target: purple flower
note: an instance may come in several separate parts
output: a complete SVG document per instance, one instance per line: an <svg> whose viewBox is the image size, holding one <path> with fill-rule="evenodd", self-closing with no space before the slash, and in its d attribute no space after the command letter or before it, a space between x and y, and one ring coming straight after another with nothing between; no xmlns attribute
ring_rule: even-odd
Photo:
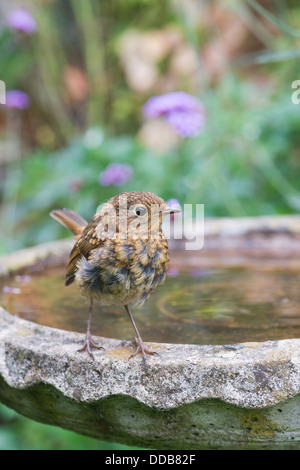
<svg viewBox="0 0 300 470"><path fill-rule="evenodd" d="M173 207L175 209L181 209L181 207L180 202L176 199L172 198L168 200L167 203L169 207Z"/></svg>
<svg viewBox="0 0 300 470"><path fill-rule="evenodd" d="M180 209L181 211L181 206L179 201L176 199L172 198L165 202L167 202L168 206L174 209ZM171 220L174 220L174 217L179 216L181 216L180 213L171 213L170 216Z"/></svg>
<svg viewBox="0 0 300 470"><path fill-rule="evenodd" d="M6 293L19 294L21 293L21 289L19 288L12 287L8 286L4 286L2 290Z"/></svg>
<svg viewBox="0 0 300 470"><path fill-rule="evenodd" d="M177 277L179 273L179 270L177 266L173 265L173 266L171 265L168 270L168 275L171 277Z"/></svg>
<svg viewBox="0 0 300 470"><path fill-rule="evenodd" d="M30 277L32 276L26 275L16 275L15 278L16 281L21 282L30 282L32 278Z"/></svg>
<svg viewBox="0 0 300 470"><path fill-rule="evenodd" d="M7 19L7 22L10 27L14 29L20 30L28 34L32 34L36 31L37 27L36 21L35 20L31 13L25 9L18 9L12 12L11 12Z"/></svg>
<svg viewBox="0 0 300 470"><path fill-rule="evenodd" d="M30 103L30 99L28 95L24 92L20 90L9 90L11 91L7 91L5 98L5 103L7 107L11 108L26 109L29 107Z"/></svg>
<svg viewBox="0 0 300 470"><path fill-rule="evenodd" d="M205 110L202 102L195 97L184 92L174 92L163 95L151 97L146 103L143 108L144 115L148 118L155 118L159 116L164 116L176 133L182 137L193 137L199 134L203 130L206 118L205 114Z"/></svg>
<svg viewBox="0 0 300 470"><path fill-rule="evenodd" d="M196 137L199 133L203 131L205 120L205 115L199 112L195 111L175 111L170 113L166 116L167 120L171 126L175 131L178 134L182 137Z"/></svg>
<svg viewBox="0 0 300 470"><path fill-rule="evenodd" d="M121 186L125 184L133 175L133 171L132 167L128 164L114 163L110 163L103 172L100 173L99 178L99 183L103 186L111 186L109 185Z"/></svg>

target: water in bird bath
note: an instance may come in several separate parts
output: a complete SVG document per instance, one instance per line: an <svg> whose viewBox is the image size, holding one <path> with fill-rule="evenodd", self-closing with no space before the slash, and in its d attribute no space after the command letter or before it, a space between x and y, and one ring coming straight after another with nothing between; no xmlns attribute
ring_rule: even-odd
<svg viewBox="0 0 300 470"><path fill-rule="evenodd" d="M228 344L241 342L275 340L300 337L300 271L295 265L282 262L274 264L260 263L238 266L224 265L203 266L200 258L198 263L185 263L185 259L176 260L171 266L169 275L164 285L157 289L143 307L132 307L132 312L141 335L145 341L176 343L211 344ZM40 273L16 276L1 280L0 293L0 304L10 312L17 315L40 324L85 333L88 314L88 307L75 285L64 287L64 267L48 269ZM95 306L92 319L92 335L132 340L134 332L125 310L120 306L103 307Z"/></svg>

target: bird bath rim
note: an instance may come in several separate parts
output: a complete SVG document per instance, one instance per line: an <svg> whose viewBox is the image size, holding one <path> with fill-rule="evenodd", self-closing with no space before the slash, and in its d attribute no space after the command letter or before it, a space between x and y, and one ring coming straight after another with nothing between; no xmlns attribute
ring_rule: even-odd
<svg viewBox="0 0 300 470"><path fill-rule="evenodd" d="M247 435L249 446L271 442L276 446L282 438L300 440L299 425L286 431L289 425L287 420L282 424L277 420L270 435L270 420L274 419L275 408L278 415L278 409L299 409L300 389L300 338L215 346L209 345L151 343L151 347L159 353L158 357L148 357L145 365L141 357L129 358L132 351L132 342L109 338L100 338L105 351L96 351L94 362L84 354L75 354L85 335L37 324L17 317L0 307L0 401L34 419L68 428L94 437L141 445L157 448L181 448L174 441L174 429L158 441L154 440L148 409L163 411L155 419L169 419L176 413L188 412L188 407L223 403L225 407L234 406L240 418L246 412L242 427L235 436L236 442L245 439L245 429L249 429L249 411L264 412L263 419L259 414L260 429ZM54 266L67 256L74 240L69 239L40 245L7 255L0 261L0 277L12 273L21 273L29 267ZM300 217L278 220L280 242L283 237L292 237L293 250L285 247L285 252L291 259L295 258L295 252L300 253ZM221 220L216 220L219 230L208 237L208 250L211 243L211 257L217 256L214 247L226 237L225 248L231 252L235 236L240 242L249 228L249 219L243 230L225 230ZM96 427L103 426L92 430L89 421L81 423L79 417L75 418L71 408L77 404L86 410L101 406ZM133 409L145 420L142 429L130 437L120 420L124 418L127 408L131 414ZM183 449L200 448L204 439L200 425L198 430L199 438L195 437L195 425L191 424L189 437L181 436ZM113 400L122 400L122 407L118 408L118 417L110 410L103 421L104 403L110 402L117 406ZM280 263L283 253L276 252L279 242L270 243L270 232L267 230L267 247L275 247L276 263ZM60 414L53 414L49 408L48 399L54 396ZM117 419L121 434L113 426L111 419ZM161 420L158 432L168 433L168 426L162 428ZM246 259L251 259L251 251L247 242ZM36 396L46 397L46 402L34 401ZM292 227L289 231L281 228L288 225L292 219ZM229 435L225 444L220 444L221 449L232 441ZM254 221L256 237L258 233L257 217ZM213 415L220 425L218 410ZM222 420L227 411L223 408L220 415ZM194 419L195 411L189 414L190 421ZM176 254L176 247L172 246L171 253ZM267 222L263 219L264 233ZM167 418L166 412L174 413ZM126 427L130 417L126 416ZM124 414L119 418L121 408ZM224 436L224 429L218 437ZM146 405L147 409L137 408ZM205 432L210 435L208 426Z"/></svg>
<svg viewBox="0 0 300 470"><path fill-rule="evenodd" d="M285 251L292 261L295 257L295 251L300 253L300 216L281 216L279 217L259 217L239 219L209 219L206 223L206 253L203 258L208 258L210 263L216 254L214 249L221 244L221 252L225 253L224 263L228 263L227 252L232 252L232 247L239 246L235 253L242 253L243 262L255 262L255 258L250 258L253 251L260 260L258 247L262 239L256 236L263 234L263 241L267 233L267 244L262 243L264 252L268 249L267 256L274 258L276 264L282 262L282 253L278 258L276 237L288 236L292 238L295 243L291 252ZM300 338L273 341L257 342L249 342L225 345L207 345L150 343L160 354L159 358L147 358L147 367L154 370L165 362L169 364L173 361L176 366L186 367L217 358L218 367L226 366L227 360L249 361L248 354L253 354L253 363L263 358L268 350L267 356L274 362L276 356L281 363L284 358L300 354ZM27 331L35 335L35 341L41 334L41 341L44 342L45 336L63 338L68 345L66 354L74 355L73 360L93 365L105 362L108 356L111 363L121 361L125 362L130 369L137 364L139 369L144 367L143 361L139 357L134 360L128 360L133 348L131 342L112 338L101 338L101 344L106 345L107 352L95 352L95 364L89 362L84 354L75 354L79 344L84 336L80 333L72 332L37 324L13 315L1 308L0 317L5 324L10 324L18 331ZM35 270L61 265L67 259L74 240L72 238L42 244L11 253L3 257L0 264L0 278L15 273L20 274L29 268ZM252 404L253 397L245 402L236 398L234 394L223 395L219 393L213 394L206 391L203 396L201 393L189 398L185 398L182 403L209 396L213 396L241 406L267 406L288 397L289 393L271 393L268 397L255 399ZM136 396L145 403L164 408L169 408L177 405L177 398L169 400L164 404L159 400L152 397L150 401L144 397ZM182 248L184 240L172 240L170 244L171 258ZM249 233L256 241L254 245L246 244L243 250L243 241ZM5 339L13 348L13 338ZM237 262L241 263L241 257L237 256ZM296 386L295 394L299 393ZM273 245L269 239L273 238ZM26 334L21 336L26 339ZM216 256L220 258L220 253Z"/></svg>

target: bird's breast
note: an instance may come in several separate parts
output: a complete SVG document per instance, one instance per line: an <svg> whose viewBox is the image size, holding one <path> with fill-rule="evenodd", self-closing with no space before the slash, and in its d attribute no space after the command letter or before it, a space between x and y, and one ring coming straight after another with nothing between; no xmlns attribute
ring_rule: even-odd
<svg viewBox="0 0 300 470"><path fill-rule="evenodd" d="M168 245L166 239L163 237L157 240L146 240L138 239L131 242L127 240L119 241L114 241L94 250L88 258L81 258L78 263L78 267L76 275L76 280L84 296L92 296L96 298L103 304L109 304L113 303L122 304L126 304L130 302L138 304L143 304L157 286L163 283L165 279L169 261Z"/></svg>

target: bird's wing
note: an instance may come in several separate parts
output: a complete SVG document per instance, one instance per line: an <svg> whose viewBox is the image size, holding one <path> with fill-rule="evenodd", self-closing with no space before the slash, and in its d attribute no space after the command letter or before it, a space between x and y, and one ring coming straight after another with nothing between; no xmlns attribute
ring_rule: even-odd
<svg viewBox="0 0 300 470"><path fill-rule="evenodd" d="M81 236L77 241L74 246L70 254L68 266L67 267L65 284L68 285L72 283L75 278L75 274L77 270L77 263L79 259L83 256L86 258L88 258L92 250L101 246L103 239L96 233L96 228L101 218L100 214L96 214L84 229Z"/></svg>

